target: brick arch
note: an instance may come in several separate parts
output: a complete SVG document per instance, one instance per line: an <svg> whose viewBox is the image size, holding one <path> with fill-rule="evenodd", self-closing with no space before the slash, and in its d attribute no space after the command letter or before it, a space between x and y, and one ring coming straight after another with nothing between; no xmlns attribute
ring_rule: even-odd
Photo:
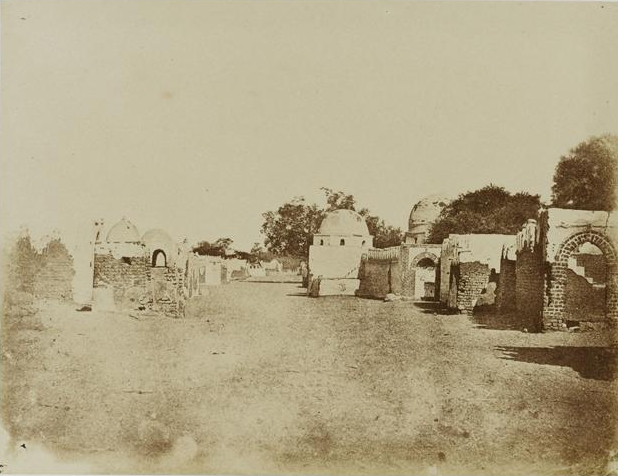
<svg viewBox="0 0 618 476"><path fill-rule="evenodd" d="M548 287L549 309L562 320L565 306L565 292L567 277L568 259L582 244L588 242L598 247L603 254L607 268L605 314L607 319L616 322L618 321L618 278L617 259L618 255L615 248L607 236L595 231L585 231L569 236L560 246L551 269L551 280Z"/></svg>
<svg viewBox="0 0 618 476"><path fill-rule="evenodd" d="M423 252L419 254L413 259L413 260L411 264L412 267L416 267L421 260L428 258L432 260L434 264L434 266L437 266L438 262L438 257L434 253L428 252Z"/></svg>

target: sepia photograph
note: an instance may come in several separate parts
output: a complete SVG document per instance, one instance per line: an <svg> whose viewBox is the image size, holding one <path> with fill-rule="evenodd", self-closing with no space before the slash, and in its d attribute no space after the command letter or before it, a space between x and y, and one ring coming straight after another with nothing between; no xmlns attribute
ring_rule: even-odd
<svg viewBox="0 0 618 476"><path fill-rule="evenodd" d="M227 0L0 0L0 474L145 474L383 476L496 475L618 475L618 2Z"/></svg>

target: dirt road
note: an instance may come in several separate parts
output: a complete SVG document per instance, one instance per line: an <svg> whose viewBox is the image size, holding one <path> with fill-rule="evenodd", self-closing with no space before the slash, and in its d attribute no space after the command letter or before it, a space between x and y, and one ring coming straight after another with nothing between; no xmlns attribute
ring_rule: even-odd
<svg viewBox="0 0 618 476"><path fill-rule="evenodd" d="M534 333L480 328L466 316L436 315L431 307L419 307L409 302L382 302L349 297L312 299L303 296L298 284L234 283L210 288L209 295L191 303L185 320L127 313L77 312L65 305L48 305L34 317L3 328L5 347L3 351L3 418L16 450L3 460L27 463L29 447L51 452L55 462L80 462L85 470L95 472L299 473L408 474L604 474L615 436L615 349L605 334Z"/></svg>

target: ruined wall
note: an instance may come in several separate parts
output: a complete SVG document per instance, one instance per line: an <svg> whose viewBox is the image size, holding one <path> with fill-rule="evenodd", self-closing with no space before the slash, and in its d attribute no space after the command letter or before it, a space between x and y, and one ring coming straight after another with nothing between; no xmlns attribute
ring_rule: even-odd
<svg viewBox="0 0 618 476"><path fill-rule="evenodd" d="M148 279L149 259L147 252L140 256L125 256L115 257L110 250L105 254L98 252L94 254L94 288L96 293L97 288L108 288L113 290L113 299L116 306L133 308L138 307L146 294L146 287Z"/></svg>
<svg viewBox="0 0 618 476"><path fill-rule="evenodd" d="M146 307L151 310L162 313L170 317L182 317L184 309L184 295L183 291L184 281L184 271L173 266L169 267L151 267L148 271L147 292L145 299L143 301Z"/></svg>
<svg viewBox="0 0 618 476"><path fill-rule="evenodd" d="M515 310L516 306L516 261L503 257L501 261L499 278L498 279L495 304L498 311L505 313Z"/></svg>
<svg viewBox="0 0 618 476"><path fill-rule="evenodd" d="M496 274L500 274L502 252L505 247L515 247L515 235L489 234L469 234L465 235L451 234L448 238L443 241L440 267L440 299L443 303L448 301L450 295L449 288L451 281L450 273L453 268L453 265L463 261L468 262L475 262L487 264L489 270L494 270Z"/></svg>
<svg viewBox="0 0 618 476"><path fill-rule="evenodd" d="M489 281L490 271L489 267L486 263L472 262L464 262L459 264L457 268L458 272L457 301L457 309L464 313L471 314L482 292L487 286Z"/></svg>
<svg viewBox="0 0 618 476"><path fill-rule="evenodd" d="M441 245L433 245L429 244L421 245L402 244L400 253L401 257L400 263L401 273L401 291L402 295L420 299L424 297L430 297L425 290L428 289L429 295L435 295L435 285L435 281L439 275L436 270L441 254ZM418 264L427 258L430 259L436 267L430 269L418 266ZM425 288L425 283L434 283L434 284Z"/></svg>
<svg viewBox="0 0 618 476"><path fill-rule="evenodd" d="M220 258L211 256L202 256L192 255L188 257L186 274L185 278L186 282L185 286L188 292L188 297L204 294L207 286L222 284L222 261Z"/></svg>
<svg viewBox="0 0 618 476"><path fill-rule="evenodd" d="M517 312L522 314L522 318L532 318L534 322L539 323L544 303L544 267L540 250L524 249L517 252L516 269L516 294L515 299Z"/></svg>
<svg viewBox="0 0 618 476"><path fill-rule="evenodd" d="M64 244L57 239L53 239L43 249L41 253L38 257L38 263L37 270L34 281L34 293L37 297L51 299L71 300L73 297L73 277L75 273L73 265L73 259Z"/></svg>
<svg viewBox="0 0 618 476"><path fill-rule="evenodd" d="M585 321L596 322L605 320L606 287L603 285L596 285L590 282L584 277L577 274L572 269L567 269L565 293L564 319L574 321Z"/></svg>
<svg viewBox="0 0 618 476"><path fill-rule="evenodd" d="M382 299L389 293L401 294L401 271L398 258L386 259L373 259L363 258L359 272L360 284L357 295L361 297L376 298Z"/></svg>

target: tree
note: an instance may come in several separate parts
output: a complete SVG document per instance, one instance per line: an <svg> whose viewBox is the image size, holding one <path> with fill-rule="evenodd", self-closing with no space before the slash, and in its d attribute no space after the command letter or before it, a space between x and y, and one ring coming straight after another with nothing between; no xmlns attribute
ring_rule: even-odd
<svg viewBox="0 0 618 476"><path fill-rule="evenodd" d="M618 136L606 134L598 137L592 137L571 149L568 155L561 157L556 167L552 189L552 205L556 207L589 210L603 210L610 211L614 209L616 204L616 188L618 184Z"/></svg>
<svg viewBox="0 0 618 476"><path fill-rule="evenodd" d="M207 241L202 241L197 244L192 250L200 255L204 255L225 257L228 253L233 242L232 238L218 238L215 242L211 243Z"/></svg>
<svg viewBox="0 0 618 476"><path fill-rule="evenodd" d="M264 220L262 227L262 232L266 237L265 243L269 251L278 256L289 256L299 258L307 257L313 234L318 233L321 222L326 213L339 209L347 209L355 211L365 218L370 234L374 236L374 246L379 247L395 246L401 244L403 237L401 229L386 225L379 217L371 215L367 208L357 209L355 197L344 192L321 187L326 197L326 207L320 208L316 205L307 205L303 197L298 197L280 207L276 212L267 212L263 214Z"/></svg>
<svg viewBox="0 0 618 476"><path fill-rule="evenodd" d="M430 232L429 243L440 243L451 234L469 234L474 233L497 234L514 234L519 231L527 219L536 217L540 204L540 196L522 192L512 194L501 187L491 184L478 190L462 194L443 209L439 218L433 225Z"/></svg>
<svg viewBox="0 0 618 476"><path fill-rule="evenodd" d="M262 214L264 221L261 230L265 237L265 244L268 250L276 255L283 256L289 256L301 258L307 256L313 233L317 233L325 212L315 204L307 205L303 197L296 197L291 201L282 205L277 211L270 211Z"/></svg>

